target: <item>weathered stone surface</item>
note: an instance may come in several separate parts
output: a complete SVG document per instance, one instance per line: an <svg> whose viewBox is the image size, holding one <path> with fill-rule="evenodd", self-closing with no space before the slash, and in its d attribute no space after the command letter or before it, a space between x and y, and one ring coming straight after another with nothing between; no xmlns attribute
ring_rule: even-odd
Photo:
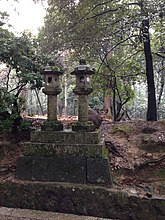
<svg viewBox="0 0 165 220"><path fill-rule="evenodd" d="M50 181L65 182L72 182L85 183L86 181L86 162L85 158L42 158L40 162L43 160L47 160L47 169L45 177L46 177L44 180L46 179ZM36 175L35 176L33 171L32 173L33 177L33 179L40 180L40 174ZM34 169L36 174L37 172L37 170L34 165ZM42 168L41 166L41 171L39 172L42 172Z"/></svg>
<svg viewBox="0 0 165 220"><path fill-rule="evenodd" d="M72 130L78 132L91 132L95 131L95 126L92 121L80 122L79 121L72 124Z"/></svg>
<svg viewBox="0 0 165 220"><path fill-rule="evenodd" d="M26 157L21 157L18 161L17 169L16 174L16 178L22 180L50 181L78 183L90 183L112 185L112 181L110 175L109 168L109 164L106 159L98 158L72 157L50 157L24 156Z"/></svg>
<svg viewBox="0 0 165 220"><path fill-rule="evenodd" d="M3 220L112 220L110 219L100 218L85 216L83 216L68 214L61 213L49 212L35 210L23 209L16 209L12 208L0 207L0 219Z"/></svg>
<svg viewBox="0 0 165 220"><path fill-rule="evenodd" d="M84 157L89 157L98 158L107 157L106 150L104 145L104 141L103 139L100 143L96 144L64 144L44 143L40 143L34 142L24 143L25 147L25 154L23 155L27 155L32 156L32 155L39 156L49 156L62 157L74 156L79 157L77 156Z"/></svg>
<svg viewBox="0 0 165 220"><path fill-rule="evenodd" d="M16 173L16 177L19 179L28 180L39 180L48 181L67 182L71 182L86 183L86 158L78 157L65 157L60 158L60 157L56 158L52 157L36 157L24 156L26 157L21 157L18 161L18 165L19 165ZM29 168L28 172L24 172L27 168ZM30 160L31 164L29 166L29 162ZM27 167L26 165L25 165L27 162L28 161Z"/></svg>
<svg viewBox="0 0 165 220"><path fill-rule="evenodd" d="M97 183L112 184L112 180L110 174L109 165L109 161L107 159L95 158L88 158L87 161L87 182L92 183Z"/></svg>
<svg viewBox="0 0 165 220"><path fill-rule="evenodd" d="M54 120L52 121L45 121L41 126L41 130L44 131L59 131L63 130L63 125L61 121Z"/></svg>
<svg viewBox="0 0 165 220"><path fill-rule="evenodd" d="M125 220L156 220L165 219L165 198L149 198L134 196L125 192L121 191L117 191L113 189L99 186L91 186L79 184L54 183L49 183L29 181L16 181L11 182L0 182L0 193L1 197L0 202L0 206L15 207L41 210L57 212L77 214L79 215L98 216L106 218L118 219Z"/></svg>
<svg viewBox="0 0 165 220"><path fill-rule="evenodd" d="M17 178L26 179L31 179L32 173L32 157L24 156L22 156L22 158L21 156L17 162L17 166L16 173Z"/></svg>
<svg viewBox="0 0 165 220"><path fill-rule="evenodd" d="M99 130L92 132L74 132L70 130L67 130L63 131L37 131L31 132L31 142L49 143L60 144L82 144L98 144L100 141L100 132Z"/></svg>
<svg viewBox="0 0 165 220"><path fill-rule="evenodd" d="M149 152L165 152L165 136L163 133L158 135L156 134L144 134L141 136L142 142L142 148Z"/></svg>

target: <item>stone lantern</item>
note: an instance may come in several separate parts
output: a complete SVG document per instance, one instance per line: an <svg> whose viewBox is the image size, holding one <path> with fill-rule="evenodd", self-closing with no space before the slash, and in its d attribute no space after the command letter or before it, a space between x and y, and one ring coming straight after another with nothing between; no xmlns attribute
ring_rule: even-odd
<svg viewBox="0 0 165 220"><path fill-rule="evenodd" d="M79 64L71 74L76 76L76 86L73 90L73 91L77 96L78 94L78 122L74 124L73 123L72 130L75 131L94 131L94 126L92 122L90 121L88 121L88 96L93 90L90 83L90 75L94 74L95 72L95 70L88 67L85 60L83 59L82 58L79 62Z"/></svg>
<svg viewBox="0 0 165 220"><path fill-rule="evenodd" d="M44 68L43 73L45 81L45 88L43 88L42 92L48 96L47 106L48 116L47 120L43 125L41 128L43 130L54 130L56 131L63 130L63 125L57 118L57 95L61 93L62 90L60 86L59 76L63 74L63 71L58 70L58 69L54 64L54 62L50 62L49 65Z"/></svg>

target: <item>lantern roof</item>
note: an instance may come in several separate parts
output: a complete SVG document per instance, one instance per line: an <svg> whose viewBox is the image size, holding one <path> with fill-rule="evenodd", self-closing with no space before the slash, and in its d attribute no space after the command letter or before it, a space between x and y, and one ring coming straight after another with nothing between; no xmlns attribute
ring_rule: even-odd
<svg viewBox="0 0 165 220"><path fill-rule="evenodd" d="M57 67L54 62L55 61L50 61L47 66L46 65L42 72L43 75L54 74L52 75L59 74L57 75L62 75L64 72Z"/></svg>
<svg viewBox="0 0 165 220"><path fill-rule="evenodd" d="M90 75L95 74L95 69L94 68L90 68L86 63L86 60L85 59L81 59L79 62L79 65L75 68L73 72L71 72L71 75L86 74Z"/></svg>

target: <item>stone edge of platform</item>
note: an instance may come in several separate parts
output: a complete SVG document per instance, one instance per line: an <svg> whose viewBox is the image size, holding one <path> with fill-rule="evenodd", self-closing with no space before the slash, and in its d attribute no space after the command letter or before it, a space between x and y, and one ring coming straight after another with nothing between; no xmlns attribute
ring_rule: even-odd
<svg viewBox="0 0 165 220"><path fill-rule="evenodd" d="M17 219L22 218L26 220L26 218L32 220L46 220L44 219L51 220L72 220L70 219L77 220L111 220L109 219L102 218L96 217L85 216L81 216L70 214L59 213L53 212L49 212L36 210L24 209L16 208L0 207L0 218L6 219L7 220L9 218L14 220Z"/></svg>

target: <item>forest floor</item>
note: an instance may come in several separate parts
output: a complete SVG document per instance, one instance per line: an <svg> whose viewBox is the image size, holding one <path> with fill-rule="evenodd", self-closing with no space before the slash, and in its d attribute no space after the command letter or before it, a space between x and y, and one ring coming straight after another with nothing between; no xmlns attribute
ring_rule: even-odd
<svg viewBox="0 0 165 220"><path fill-rule="evenodd" d="M115 188L125 190L136 195L144 195L150 197L154 195L165 196L165 121L152 122L148 122L141 120L126 121L113 123L107 120L104 120L101 126L101 132L102 136L105 140L106 145L109 150L110 163L110 167L113 178ZM23 141L30 141L30 132L25 131L17 134L0 134L0 181L12 181L14 177L16 166L16 162L19 156L23 154ZM45 119L34 118L30 118L33 128L38 129L43 121ZM77 118L73 117L64 118L63 117L59 119L63 121L65 127Z"/></svg>

